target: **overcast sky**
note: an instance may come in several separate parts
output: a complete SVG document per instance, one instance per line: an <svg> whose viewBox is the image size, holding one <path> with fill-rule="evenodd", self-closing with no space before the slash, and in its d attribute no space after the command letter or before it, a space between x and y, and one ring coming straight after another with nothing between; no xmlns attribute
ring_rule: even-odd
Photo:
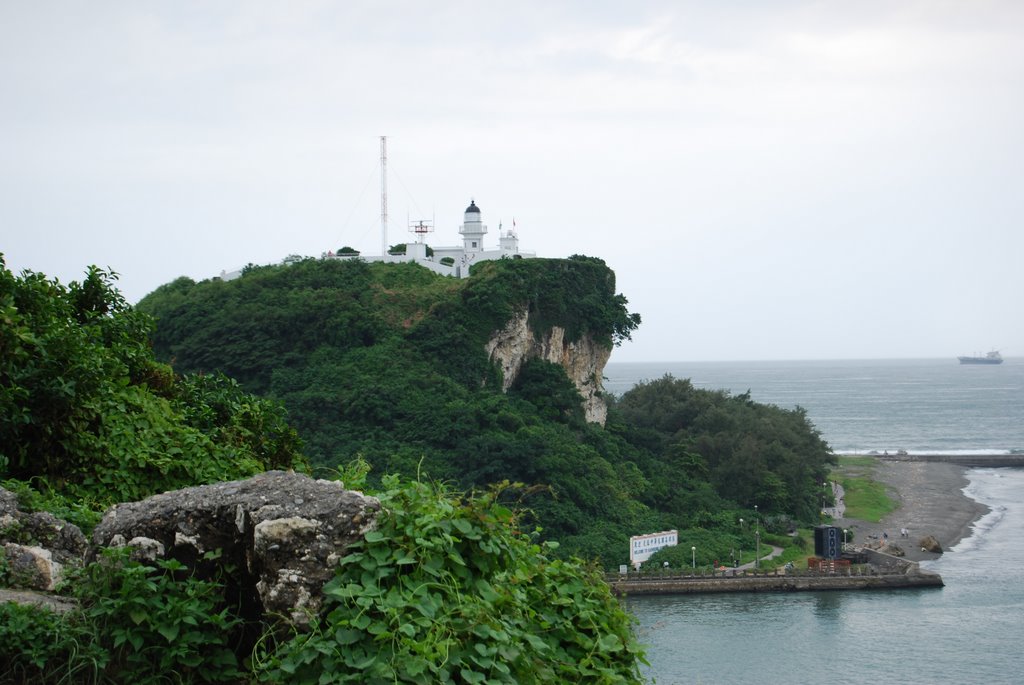
<svg viewBox="0 0 1024 685"><path fill-rule="evenodd" d="M748 2L297 2L38 2L0 2L0 246L9 266L76 281L90 263L119 271L121 291L133 302L181 274L200 280L231 269L349 246L380 253L379 135L388 135L390 243L408 241L407 219L435 218L434 245L458 244L462 211L474 197L496 244L498 224L516 221L522 248L555 258L578 253L604 258L643 325L612 361L724 360L948 357L998 347L1008 356L1024 356L1024 7L1020 1Z"/></svg>

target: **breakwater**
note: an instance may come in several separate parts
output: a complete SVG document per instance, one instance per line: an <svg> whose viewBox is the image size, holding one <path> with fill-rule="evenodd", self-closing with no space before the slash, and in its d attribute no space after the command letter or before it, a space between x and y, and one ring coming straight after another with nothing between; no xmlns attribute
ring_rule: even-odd
<svg viewBox="0 0 1024 685"><path fill-rule="evenodd" d="M706 575L655 572L647 574L607 574L606 580L616 595L643 595L759 592L796 592L905 589L909 588L944 587L944 582L939 574L921 569L918 564L871 550L861 550L870 559L868 564L835 572L791 571L775 570L766 573L725 571Z"/></svg>
<svg viewBox="0 0 1024 685"><path fill-rule="evenodd" d="M1006 454L885 454L881 455L873 454L868 456L874 456L882 460L893 461L930 462L950 463L970 468L1024 467L1024 453L1015 453Z"/></svg>
<svg viewBox="0 0 1024 685"><path fill-rule="evenodd" d="M727 592L805 592L812 591L900 589L930 587L942 587L944 583L938 574L922 572L917 574L876 574L843 576L839 575L784 575L692 578L640 579L610 581L611 588L617 595L689 594Z"/></svg>

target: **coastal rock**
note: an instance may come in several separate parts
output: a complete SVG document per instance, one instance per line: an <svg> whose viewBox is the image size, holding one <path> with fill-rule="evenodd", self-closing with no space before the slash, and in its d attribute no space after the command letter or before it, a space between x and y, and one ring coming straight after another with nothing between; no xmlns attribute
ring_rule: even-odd
<svg viewBox="0 0 1024 685"><path fill-rule="evenodd" d="M75 600L43 592L21 589L5 589L0 589L0 603L7 602L12 602L17 604L43 607L57 613L65 613L76 608L78 604Z"/></svg>
<svg viewBox="0 0 1024 685"><path fill-rule="evenodd" d="M194 487L154 496L140 502L117 505L108 510L92 535L94 544L101 547L129 544L149 559L161 554L186 564L199 578L221 574L244 597L251 598L257 605L246 612L256 619L268 614L278 615L301 629L322 605L321 586L333 576L337 562L346 553L346 549L375 527L380 505L377 499L344 488L340 482L313 479L298 473L272 471L244 480Z"/></svg>
<svg viewBox="0 0 1024 685"><path fill-rule="evenodd" d="M63 565L54 560L52 552L41 547L20 545L15 543L5 543L2 548L7 568L7 576L13 586L37 590L53 591L63 574Z"/></svg>
<svg viewBox="0 0 1024 685"><path fill-rule="evenodd" d="M579 392L587 421L604 425L607 417L607 407L601 395L603 370L610 357L611 349L596 343L590 335L586 334L576 341L566 341L564 328L554 326L539 336L535 335L530 324L529 313L523 309L500 330L493 334L485 347L489 360L498 363L503 373L503 390L507 391L515 382L523 365L530 359L540 358L562 367Z"/></svg>
<svg viewBox="0 0 1024 685"><path fill-rule="evenodd" d="M943 549L940 543L934 536L929 535L922 538L919 542L920 547L925 551L932 553L943 554Z"/></svg>
<svg viewBox="0 0 1024 685"><path fill-rule="evenodd" d="M52 590L61 579L66 566L80 564L88 546L86 538L78 527L60 519L47 512L28 512L21 509L16 495L0 487L0 543L8 568L8 583L13 586L42 590Z"/></svg>
<svg viewBox="0 0 1024 685"><path fill-rule="evenodd" d="M132 558L138 561L151 562L164 557L166 551L164 545L158 541L147 537L138 536L130 540L125 544L132 549ZM124 537L115 536L115 546L119 546Z"/></svg>

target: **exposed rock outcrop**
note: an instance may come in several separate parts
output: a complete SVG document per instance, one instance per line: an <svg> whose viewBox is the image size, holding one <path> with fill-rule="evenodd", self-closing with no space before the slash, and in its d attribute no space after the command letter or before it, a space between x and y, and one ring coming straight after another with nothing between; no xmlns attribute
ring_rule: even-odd
<svg viewBox="0 0 1024 685"><path fill-rule="evenodd" d="M277 614L301 628L322 604L321 586L334 575L338 560L345 554L347 547L375 527L380 505L378 499L345 489L341 482L321 480L290 472L272 471L244 480L194 487L154 496L139 502L116 505L108 511L93 533L93 543L100 547L129 545L143 558L174 557L202 575L219 569L242 597L260 605L257 614ZM211 559L208 553L217 551L221 554Z"/></svg>
<svg viewBox="0 0 1024 685"><path fill-rule="evenodd" d="M604 425L607 415L607 407L602 397L602 375L611 353L611 349L596 343L588 334L574 342L566 341L564 328L554 326L539 337L535 335L530 325L528 312L523 310L507 323L505 327L493 334L485 347L490 360L498 363L503 373L503 390L507 390L512 386L525 362L534 358L540 358L563 367L579 392L587 421Z"/></svg>
<svg viewBox="0 0 1024 685"><path fill-rule="evenodd" d="M0 589L0 603L7 602L46 608L56 613L65 613L75 609L78 605L76 601L66 597L62 597L45 592L39 592L31 590L17 589Z"/></svg>
<svg viewBox="0 0 1024 685"><path fill-rule="evenodd" d="M66 565L79 563L87 548L86 538L78 527L59 519L47 512L27 512L20 509L16 495L0 487L0 544L7 568L7 582L14 586L38 590L53 590L62 577Z"/></svg>

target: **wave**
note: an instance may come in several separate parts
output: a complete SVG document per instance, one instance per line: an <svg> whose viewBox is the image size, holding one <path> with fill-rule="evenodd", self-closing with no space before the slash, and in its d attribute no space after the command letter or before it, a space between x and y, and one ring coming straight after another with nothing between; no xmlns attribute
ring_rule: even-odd
<svg viewBox="0 0 1024 685"><path fill-rule="evenodd" d="M989 512L974 522L971 527L971 532L949 550L961 553L979 550L985 545L988 539L988 534L1007 516L1008 508L993 490L993 483L1003 479L1003 472L992 469L972 469L968 474L968 484L961 490L965 495L972 499L989 507Z"/></svg>

